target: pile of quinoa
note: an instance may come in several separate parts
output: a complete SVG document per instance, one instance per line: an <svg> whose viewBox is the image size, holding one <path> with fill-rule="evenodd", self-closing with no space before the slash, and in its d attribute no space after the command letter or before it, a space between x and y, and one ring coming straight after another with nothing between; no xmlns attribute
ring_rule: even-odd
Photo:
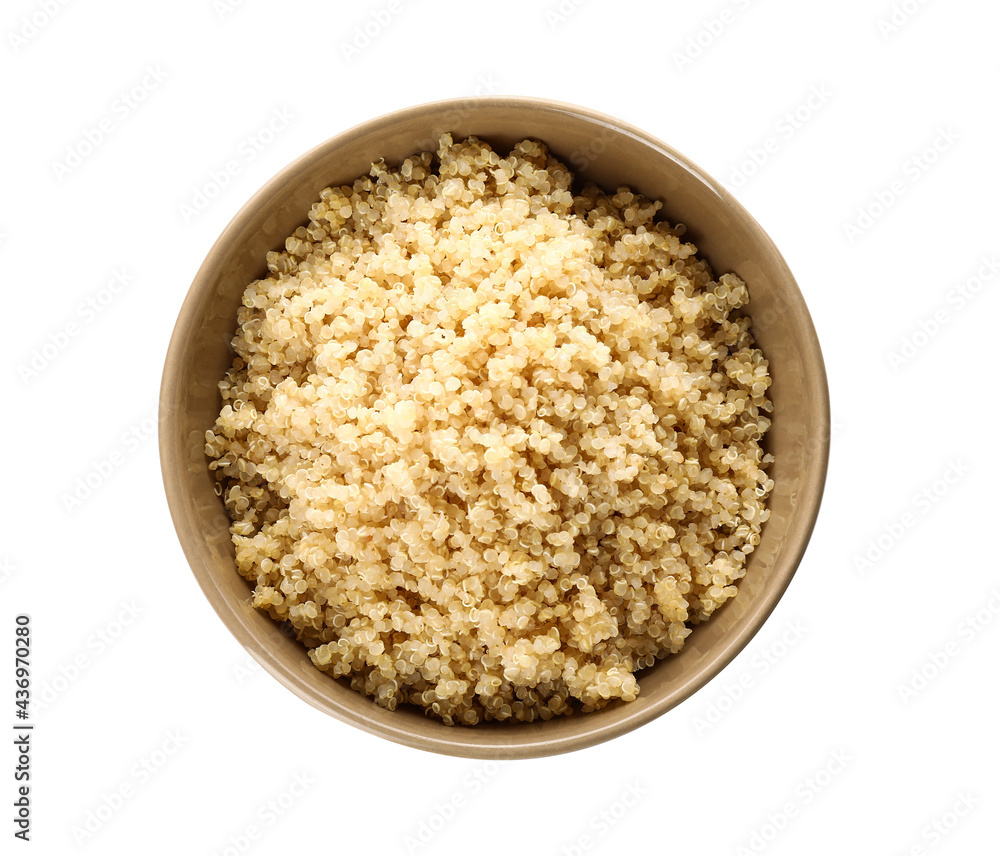
<svg viewBox="0 0 1000 856"><path fill-rule="evenodd" d="M220 385L224 406L207 439L207 454L230 517L238 569L253 585L253 605L292 627L314 665L390 709L409 702L450 724L543 719L638 697L636 672L681 649L691 630L733 596L768 515L765 501L773 486L760 442L769 425L768 364L751 336L745 283L731 273L716 279L683 230L656 218L660 205L622 187L612 196L590 186L573 195L571 173L538 142L525 139L505 157L474 137L456 142L446 134L437 151L412 156L395 169L379 162L352 186L326 188L282 252L268 254L269 276L248 285L238 315L234 364Z"/></svg>

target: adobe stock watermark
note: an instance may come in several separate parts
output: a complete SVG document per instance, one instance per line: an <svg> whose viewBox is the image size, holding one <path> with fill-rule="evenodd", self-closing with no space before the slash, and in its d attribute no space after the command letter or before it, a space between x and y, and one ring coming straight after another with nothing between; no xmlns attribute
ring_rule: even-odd
<svg viewBox="0 0 1000 856"><path fill-rule="evenodd" d="M889 352L888 359L891 368L897 373L934 340L966 307L1000 271L1000 262L995 254L985 254L977 261L978 268L964 280L948 289L942 302L931 315L926 316L918 321L915 328L905 335L897 348Z"/></svg>
<svg viewBox="0 0 1000 856"><path fill-rule="evenodd" d="M404 10L404 0L389 0L389 2L370 13L366 20L352 31L350 40L342 40L340 44L341 53L347 62L351 63L363 53L385 32Z"/></svg>
<svg viewBox="0 0 1000 856"><path fill-rule="evenodd" d="M39 376L73 344L133 282L133 276L123 269L113 269L103 285L78 302L72 316L45 334L45 339L17 364L17 372L23 383L28 384Z"/></svg>
<svg viewBox="0 0 1000 856"><path fill-rule="evenodd" d="M291 779L279 793L260 804L249 822L239 831L229 836L225 844L211 852L211 856L242 856L252 849L264 836L266 832L276 826L315 785L316 781L310 773L302 771L293 773Z"/></svg>
<svg viewBox="0 0 1000 856"><path fill-rule="evenodd" d="M0 558L0 584L4 583L13 576L17 570L17 568L9 558L3 557L5 558Z"/></svg>
<svg viewBox="0 0 1000 856"><path fill-rule="evenodd" d="M61 663L51 677L37 687L32 702L34 712L37 716L47 710L62 696L113 646L120 640L146 610L133 599L121 603L112 618L90 633L84 641L82 648L75 653L72 658Z"/></svg>
<svg viewBox="0 0 1000 856"><path fill-rule="evenodd" d="M233 665L232 670L238 686L243 686L249 679L262 672L263 670L259 663L248 654L245 659Z"/></svg>
<svg viewBox="0 0 1000 856"><path fill-rule="evenodd" d="M491 74L478 76L471 95L458 100L453 108L444 115L440 124L435 127L428 138L418 141L414 145L414 151L437 151L441 136L454 131L456 126L472 115L476 108L478 99L495 94L500 90L502 84Z"/></svg>
<svg viewBox="0 0 1000 856"><path fill-rule="evenodd" d="M703 709L692 721L696 736L700 737L722 721L798 644L807 632L802 620L796 619L786 623L784 630L778 638L770 642L755 654L750 661L749 667L737 676L725 679L717 697Z"/></svg>
<svg viewBox="0 0 1000 856"><path fill-rule="evenodd" d="M604 128L599 135L595 136L585 145L574 150L569 156L569 160L577 171L583 171L601 156L616 137L616 131L611 128Z"/></svg>
<svg viewBox="0 0 1000 856"><path fill-rule="evenodd" d="M72 0L40 0L29 14L22 16L18 23L17 27L8 33L8 43L16 55L47 28L55 18L59 16L63 8L69 4Z"/></svg>
<svg viewBox="0 0 1000 856"><path fill-rule="evenodd" d="M222 21L227 17L232 14L244 5L245 0L213 0L212 7L216 14L218 20Z"/></svg>
<svg viewBox="0 0 1000 856"><path fill-rule="evenodd" d="M950 126L938 130L933 140L918 152L905 160L897 174L887 183L875 190L869 200L858 207L854 217L843 224L844 234L852 245L867 232L918 182L961 140L961 135Z"/></svg>
<svg viewBox="0 0 1000 856"><path fill-rule="evenodd" d="M167 73L158 65L145 67L143 75L135 84L119 93L112 101L106 114L83 129L77 139L67 147L61 160L52 160L51 167L54 175L60 182L70 175L97 152L112 135L119 131L121 127L167 79Z"/></svg>
<svg viewBox="0 0 1000 856"><path fill-rule="evenodd" d="M118 435L116 444L111 450L91 464L88 470L77 478L74 483L61 493L60 500L65 511L70 514L76 513L100 491L125 464L128 460L156 435L158 424L158 412L153 413L134 423Z"/></svg>
<svg viewBox="0 0 1000 856"><path fill-rule="evenodd" d="M248 655L232 666L232 673L238 686L242 687L250 679L264 672L263 668L252 656ZM277 625L282 634L289 638L296 638L295 629L289 622L285 621ZM229 519L225 517L225 529L229 529ZM207 519L208 515L201 515L202 519ZM221 502L218 507L222 509Z"/></svg>
<svg viewBox="0 0 1000 856"><path fill-rule="evenodd" d="M894 3L887 14L877 20L878 30L884 41L888 41L899 32L928 4L931 0L903 0L901 2Z"/></svg>
<svg viewBox="0 0 1000 856"><path fill-rule="evenodd" d="M957 459L948 462L947 467L939 477L912 495L909 508L893 519L883 525L881 533L869 539L864 548L853 555L854 569L863 574L867 573L891 551L919 521L933 510L972 470L969 465Z"/></svg>
<svg viewBox="0 0 1000 856"><path fill-rule="evenodd" d="M763 822L751 832L746 841L736 847L736 856L753 856L762 852L803 813L803 810L813 803L848 767L854 759L844 750L834 750L823 765L800 781L794 786L790 795L780 806L767 814Z"/></svg>
<svg viewBox="0 0 1000 856"><path fill-rule="evenodd" d="M106 827L109 822L139 794L144 786L163 770L168 763L190 739L176 729L170 729L150 752L146 753L131 765L125 778L109 790L102 790L99 803L88 811L83 819L71 827L70 831L77 846L81 847L87 844Z"/></svg>
<svg viewBox="0 0 1000 856"><path fill-rule="evenodd" d="M732 188L740 189L755 175L804 127L833 99L834 94L827 84L818 84L810 87L808 95L787 111L775 122L772 133L757 144L749 147L745 150L743 159L730 171L729 183Z"/></svg>
<svg viewBox="0 0 1000 856"><path fill-rule="evenodd" d="M557 4L553 4L546 9L545 17L550 29L554 31L573 17L577 11L589 2L589 0L561 0Z"/></svg>
<svg viewBox="0 0 1000 856"><path fill-rule="evenodd" d="M681 72L692 65L705 54L708 49L750 8L753 0L734 0L710 18L703 19L701 27L694 32L689 34L683 46L673 51L671 57L677 71Z"/></svg>
<svg viewBox="0 0 1000 856"><path fill-rule="evenodd" d="M275 108L263 124L240 141L231 155L217 168L210 171L207 178L188 199L179 203L178 209L184 224L188 223L207 209L245 168L249 165L287 129L295 118L295 114L288 107Z"/></svg>
<svg viewBox="0 0 1000 856"><path fill-rule="evenodd" d="M465 810L494 780L507 762L489 760L478 765L463 776L458 787L445 797L434 801L431 809L402 840L407 853L412 856L425 850L459 813ZM433 847L429 852L436 852Z"/></svg>
<svg viewBox="0 0 1000 856"><path fill-rule="evenodd" d="M590 818L588 825L588 831L577 836L573 842L561 848L560 853L564 856L582 856L593 849L604 838L623 822L624 818L648 795L648 787L639 781L627 785L615 799Z"/></svg>
<svg viewBox="0 0 1000 856"><path fill-rule="evenodd" d="M974 612L967 615L957 624L951 636L941 645L926 656L922 663L912 669L906 679L898 682L896 688L897 694L904 705L908 705L915 699L961 655L983 633L989 628L1000 614L1000 589L994 587L989 593L989 599Z"/></svg>
<svg viewBox="0 0 1000 856"><path fill-rule="evenodd" d="M898 856L927 856L930 850L942 843L979 806L982 800L969 790L960 791L950 806L920 829L917 840L904 851L899 851Z"/></svg>

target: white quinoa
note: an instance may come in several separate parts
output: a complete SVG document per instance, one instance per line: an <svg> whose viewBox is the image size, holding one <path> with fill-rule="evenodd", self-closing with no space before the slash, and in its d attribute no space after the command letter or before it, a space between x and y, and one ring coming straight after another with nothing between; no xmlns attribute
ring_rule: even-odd
<svg viewBox="0 0 1000 856"><path fill-rule="evenodd" d="M769 424L768 365L751 336L745 283L731 273L716 279L679 227L655 219L660 205L622 188L611 197L592 186L573 196L570 172L539 143L525 139L505 158L474 137L456 143L446 134L437 152L414 156L395 169L379 163L350 187L326 188L282 253L268 254L269 275L246 288L234 343L238 357L220 386L224 404L206 448L230 517L239 571L254 584L253 604L293 628L315 665L390 709L409 701L450 724L546 718L637 698L636 672L681 649L692 628L733 596L768 515L764 502L773 485L760 441Z"/></svg>

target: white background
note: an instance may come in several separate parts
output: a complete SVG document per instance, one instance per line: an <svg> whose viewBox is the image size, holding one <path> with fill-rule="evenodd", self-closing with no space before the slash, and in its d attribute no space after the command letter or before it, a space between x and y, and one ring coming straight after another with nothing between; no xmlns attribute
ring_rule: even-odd
<svg viewBox="0 0 1000 856"><path fill-rule="evenodd" d="M998 6L981 0L909 0L894 13L891 0L661 2L412 2L347 3L184 0L168 3L10 1L0 14L4 118L0 244L4 275L3 537L0 546L0 621L11 649L15 614L31 614L34 644L33 830L27 851L48 854L365 852L611 854L642 845L640 852L954 854L994 852L998 805L997 656L1000 651L1000 584L996 548L996 327L998 268ZM431 755L373 738L312 709L249 662L203 598L176 542L161 487L155 433L157 386L174 319L199 264L222 228L255 190L297 155L358 122L419 102L476 94L524 94L573 102L620 117L662 138L729 185L783 251L811 308L827 360L835 420L830 478L812 545L783 601L752 644L702 692L638 732L572 755L495 765ZM12 839L13 756L4 737L3 851ZM14 723L12 655L0 675L0 727ZM255 146L277 110L292 116L269 143ZM234 159L240 167L220 191L211 174ZM98 484L82 501L78 479ZM192 215L199 190L214 196ZM380 31L366 45L356 28Z"/></svg>

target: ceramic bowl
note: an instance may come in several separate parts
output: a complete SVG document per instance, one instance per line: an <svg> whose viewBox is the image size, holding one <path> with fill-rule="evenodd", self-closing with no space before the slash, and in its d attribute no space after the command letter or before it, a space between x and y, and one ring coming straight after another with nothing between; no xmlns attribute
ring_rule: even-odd
<svg viewBox="0 0 1000 856"><path fill-rule="evenodd" d="M439 102L405 109L362 124L319 145L282 170L243 207L215 243L196 276L180 312L166 358L161 390L160 451L164 484L176 531L196 579L222 621L263 668L302 699L339 720L398 743L451 755L503 759L549 755L593 745L650 722L699 690L741 651L770 615L799 565L818 514L827 467L830 423L827 385L820 346L803 297L784 259L758 223L719 183L678 152L636 127L584 108L541 100L503 97ZM266 274L265 253L283 247L284 239L307 220L307 211L324 186L350 183L380 157L393 164L411 154L433 148L443 132L478 136L501 150L524 138L539 138L578 176L611 190L623 184L663 203L662 217L687 225L689 237L718 274L732 270L748 283L754 334L770 363L774 412L766 446L776 459L769 472L776 483L760 545L750 557L738 595L690 635L683 650L639 674L641 696L632 703L618 702L596 712L529 723L485 723L472 727L449 727L413 708L388 711L312 666L305 649L266 615L252 608L250 584L236 572L225 509L216 495L204 450L204 436L221 407L217 385L234 358L229 344L246 284Z"/></svg>

